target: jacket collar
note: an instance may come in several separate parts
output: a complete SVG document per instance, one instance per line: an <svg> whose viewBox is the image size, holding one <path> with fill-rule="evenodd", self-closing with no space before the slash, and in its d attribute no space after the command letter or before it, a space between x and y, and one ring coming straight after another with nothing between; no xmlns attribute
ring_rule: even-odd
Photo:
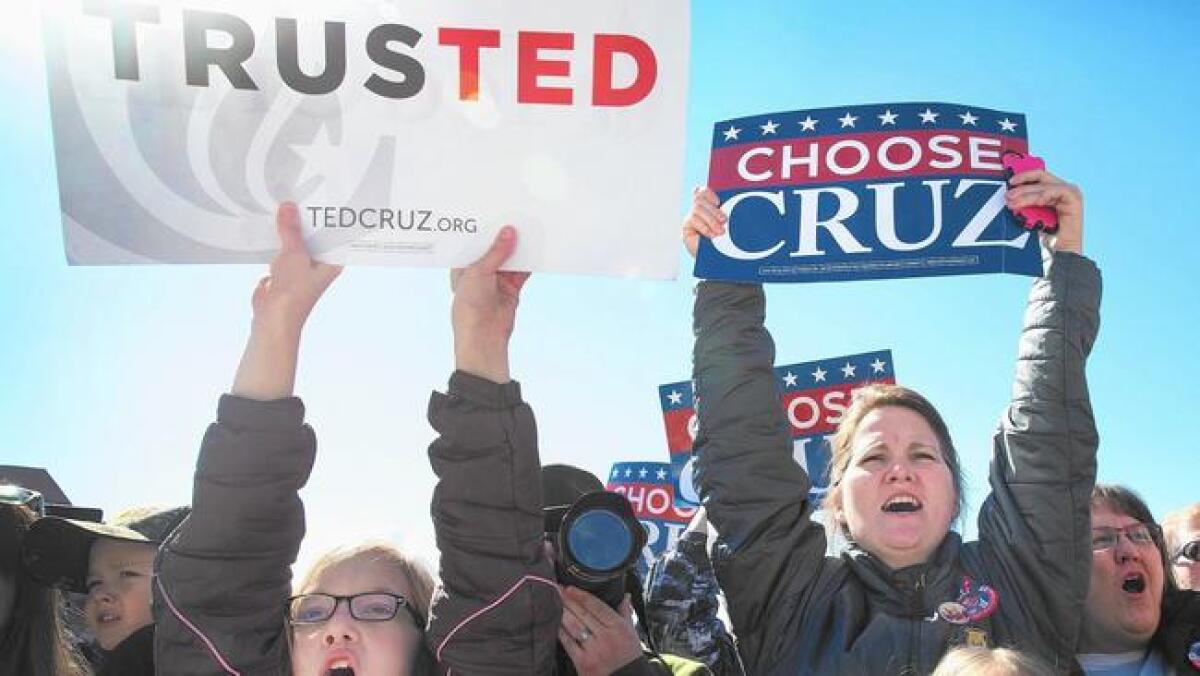
<svg viewBox="0 0 1200 676"><path fill-rule="evenodd" d="M957 564L962 542L958 533L950 531L938 547L930 561L894 570L875 556L851 541L842 556L855 575L862 581L873 604L890 614L915 618L929 616L941 602L953 598L961 581Z"/></svg>

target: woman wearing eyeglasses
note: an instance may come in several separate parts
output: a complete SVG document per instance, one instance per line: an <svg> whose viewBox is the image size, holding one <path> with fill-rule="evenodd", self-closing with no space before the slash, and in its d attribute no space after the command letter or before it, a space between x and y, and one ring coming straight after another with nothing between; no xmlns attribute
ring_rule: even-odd
<svg viewBox="0 0 1200 676"><path fill-rule="evenodd" d="M1162 534L1145 502L1133 491L1117 485L1097 485L1093 492L1091 506L1092 566L1077 659L1084 672L1090 676L1154 676L1200 672L1200 595L1194 592L1180 592L1168 573L1166 549Z"/></svg>
<svg viewBox="0 0 1200 676"><path fill-rule="evenodd" d="M292 593L290 571L304 535L304 511L297 492L307 482L317 447L312 429L304 423L304 406L293 394L301 331L314 305L339 273L341 268L313 261L305 248L295 204L281 206L276 219L282 248L254 292L251 334L230 394L220 398L216 422L206 432L197 462L191 515L163 545L156 563L155 595L156 659L159 673L180 676L205 674L323 676L406 676L433 673L432 659L424 644L424 627L433 586L431 576L423 567L388 545L369 545L333 551L318 561Z"/></svg>

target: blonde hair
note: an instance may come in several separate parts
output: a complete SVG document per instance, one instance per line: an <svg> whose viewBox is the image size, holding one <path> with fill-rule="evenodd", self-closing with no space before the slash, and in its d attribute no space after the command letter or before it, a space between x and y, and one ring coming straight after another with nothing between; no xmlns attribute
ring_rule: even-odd
<svg viewBox="0 0 1200 676"><path fill-rule="evenodd" d="M946 654L930 676L956 676L961 675L982 676L1056 676L1056 672L1045 662L1031 655L1006 648L964 647L953 648Z"/></svg>
<svg viewBox="0 0 1200 676"><path fill-rule="evenodd" d="M825 498L828 523L831 529L849 536L845 523L838 517L842 503L842 481L853 454L853 440L863 420L871 412L882 407L900 407L920 415L929 425L937 437L943 458L950 471L955 491L955 519L961 514L965 499L963 487L964 479L958 455L944 421L932 403L914 390L902 386L877 384L865 387L856 391L851 405L844 415L831 442L831 456L829 466L829 488Z"/></svg>
<svg viewBox="0 0 1200 676"><path fill-rule="evenodd" d="M428 620L431 601L435 585L431 574L423 563L387 543L369 541L358 545L338 547L327 551L312 565L295 589L296 594L306 593L314 587L321 576L331 569L352 560L364 559L368 561L381 563L391 568L405 580L413 596L408 600L421 618Z"/></svg>
<svg viewBox="0 0 1200 676"><path fill-rule="evenodd" d="M1181 531L1186 531L1193 523L1200 529L1200 501L1169 513L1162 521L1162 528L1167 547L1168 553L1174 553L1185 543L1180 539Z"/></svg>

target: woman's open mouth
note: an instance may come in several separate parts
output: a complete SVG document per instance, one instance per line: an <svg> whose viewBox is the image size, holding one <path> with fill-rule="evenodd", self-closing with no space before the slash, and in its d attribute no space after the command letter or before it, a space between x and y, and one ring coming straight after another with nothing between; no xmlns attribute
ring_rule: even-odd
<svg viewBox="0 0 1200 676"><path fill-rule="evenodd" d="M898 495L889 499L882 507L882 511L889 513L909 513L919 511L922 507L921 503L914 496L908 495Z"/></svg>
<svg viewBox="0 0 1200 676"><path fill-rule="evenodd" d="M1146 589L1146 583L1145 576L1140 573L1130 573L1123 578L1122 585L1122 590L1127 593L1136 594L1142 594Z"/></svg>

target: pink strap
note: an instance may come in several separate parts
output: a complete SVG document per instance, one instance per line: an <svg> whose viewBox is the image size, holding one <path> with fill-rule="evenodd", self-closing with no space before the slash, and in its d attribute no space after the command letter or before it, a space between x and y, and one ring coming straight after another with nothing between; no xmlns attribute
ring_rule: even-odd
<svg viewBox="0 0 1200 676"><path fill-rule="evenodd" d="M519 580L503 594L493 602L473 613L464 619L448 633L439 645L436 652L436 658L440 663L442 651L454 635L462 628L482 615L490 611L502 603L527 582L538 582L549 586L558 591L558 586L556 582L535 575L526 575Z"/></svg>
<svg viewBox="0 0 1200 676"><path fill-rule="evenodd" d="M230 676L242 676L239 672L229 665L216 648L212 641L206 636L176 608L157 574L154 579L162 597L173 615L198 638L202 641L214 659L225 671Z"/></svg>

